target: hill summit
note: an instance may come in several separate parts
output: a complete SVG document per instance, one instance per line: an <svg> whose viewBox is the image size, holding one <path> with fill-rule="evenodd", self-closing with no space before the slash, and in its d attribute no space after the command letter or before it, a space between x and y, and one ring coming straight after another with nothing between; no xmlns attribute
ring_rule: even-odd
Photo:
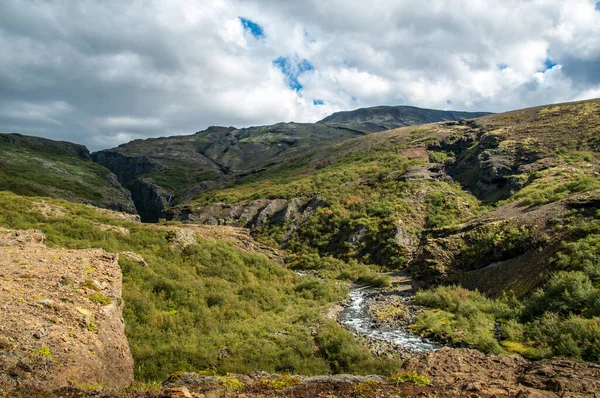
<svg viewBox="0 0 600 398"><path fill-rule="evenodd" d="M319 124L324 124L332 126L348 128L370 133L393 129L407 126L425 124L444 121L457 121L485 116L491 114L488 112L477 112L447 111L430 109L426 109L410 106L375 106L377 107L362 108L351 111L345 111L337 112L317 122Z"/></svg>

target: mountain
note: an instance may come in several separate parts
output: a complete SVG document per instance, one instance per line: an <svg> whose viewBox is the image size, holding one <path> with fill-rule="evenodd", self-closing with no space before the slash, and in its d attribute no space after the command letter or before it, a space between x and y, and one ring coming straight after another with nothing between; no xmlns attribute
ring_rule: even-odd
<svg viewBox="0 0 600 398"><path fill-rule="evenodd" d="M337 112L317 122L319 124L324 124L337 127L342 127L352 129L369 133L383 131L401 127L445 121L457 121L485 116L491 114L487 112L475 112L445 111L419 108L408 106L378 106L376 107L362 108L351 111L347 111Z"/></svg>
<svg viewBox="0 0 600 398"><path fill-rule="evenodd" d="M86 147L78 144L16 134L0 134L0 190L10 191L21 195L36 196L49 196L130 213L136 212L130 193L121 186L114 175L108 170L92 161L90 154Z"/></svg>
<svg viewBox="0 0 600 398"><path fill-rule="evenodd" d="M266 168L303 154L311 150L332 142L340 141L359 136L364 133L351 130L323 125L291 123L280 123L275 125L237 129L232 127L212 127L192 135L140 140L136 140L113 149L92 153L93 160L106 167L115 173L123 185L131 191L135 203L142 220L155 221L164 216L164 211L172 205L196 197L203 191L230 183L241 176L250 175Z"/></svg>
<svg viewBox="0 0 600 398"><path fill-rule="evenodd" d="M559 269L564 249L560 242L577 242L586 232L563 228L576 213L583 224L595 223L592 211L598 204L600 186L598 153L600 149L600 100L527 109L458 122L453 121L397 129L359 137L316 150L301 163L281 164L237 181L230 187L208 191L197 199L170 209L170 218L198 223L236 225L252 229L255 236L297 254L297 267L308 267L308 254L314 256L311 267L328 267L326 259L331 256L345 262L358 261L394 268L409 268L416 288L455 282L498 296L510 287L518 296L527 296L543 283L549 272Z"/></svg>
<svg viewBox="0 0 600 398"><path fill-rule="evenodd" d="M423 395L455 396L467 388L475 396L589 395L600 390L600 261L600 99L536 107L460 121L451 120L372 133L320 124L282 124L244 129L214 127L195 135L136 141L91 156L115 172L131 192L146 221L167 218L157 223L141 223L135 216L49 197L41 198L8 192L0 192L0 228L0 247L5 263L0 275L10 288L3 291L3 325L9 325L9 339L0 335L0 391L6 388L10 396L32 396L27 389L43 386L43 377L59 377L63 366L101 354L101 335L116 325L114 338L122 342L117 270L122 272L123 317L135 379L163 383L162 391L135 391L130 396L246 395L251 396L320 395L365 396ZM25 139L3 158L25 159L19 168L4 160L5 175L14 176L15 192L29 181L50 182L44 196L49 196L64 183L55 176L78 177L90 163L85 148L75 145ZM74 377L68 386L53 395L91 396L81 378ZM45 166L48 161L55 167L57 152L66 172ZM101 369L114 371L109 357ZM129 364L123 378L130 379ZM29 323L19 323L24 313Z"/></svg>
<svg viewBox="0 0 600 398"><path fill-rule="evenodd" d="M280 123L273 125L237 129L233 127L212 127L192 135L131 141L118 147L91 154L93 159L116 174L123 186L130 190L139 213L143 220L154 222L165 216L166 209L197 197L207 190L227 185L237 180L263 171L276 165L303 162L302 156L329 144L359 137L373 131L380 131L383 127L365 129L357 124L370 125L375 116L383 118L395 118L396 122L387 124L394 127L400 122L402 126L434 121L455 120L482 115L478 113L435 111L409 107L382 107L352 112L352 123L334 125L326 120L314 124L298 123ZM335 120L340 119L336 114L331 116Z"/></svg>

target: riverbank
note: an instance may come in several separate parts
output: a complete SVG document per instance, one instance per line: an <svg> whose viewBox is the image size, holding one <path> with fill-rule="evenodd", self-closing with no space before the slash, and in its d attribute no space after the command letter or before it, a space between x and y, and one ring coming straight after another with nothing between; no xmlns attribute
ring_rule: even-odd
<svg viewBox="0 0 600 398"><path fill-rule="evenodd" d="M377 289L366 287L355 287L351 288L348 300L342 304L342 309L338 315L338 321L350 330L378 357L396 358L405 359L416 354L433 351L439 347L432 342L411 332L409 328L413 318L421 309L412 304L412 290L410 286L410 279L403 273L390 274L392 281L392 287L384 289Z"/></svg>

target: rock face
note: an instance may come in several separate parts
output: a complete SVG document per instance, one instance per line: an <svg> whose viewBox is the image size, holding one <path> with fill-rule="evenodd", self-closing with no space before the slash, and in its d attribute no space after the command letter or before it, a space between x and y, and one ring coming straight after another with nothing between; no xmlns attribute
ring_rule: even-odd
<svg viewBox="0 0 600 398"><path fill-rule="evenodd" d="M428 149L436 151L444 151L453 153L455 157L454 161L447 164L445 168L445 172L479 198L487 202L493 202L507 198L522 188L525 182L512 176L533 171L527 166L542 158L542 152L539 145L532 140L516 141L505 137L505 131L499 129L490 131L478 125L477 121L459 122L470 128L460 136L453 136L447 137L439 142L429 145Z"/></svg>
<svg viewBox="0 0 600 398"><path fill-rule="evenodd" d="M169 193L159 186L143 178L143 176L153 172L161 166L144 156L140 157L128 157L116 152L103 152L105 151L92 154L94 161L112 171L117 175L118 180L124 187L130 191L133 202L138 213L143 221L157 221L163 214L163 210L168 207L169 197Z"/></svg>
<svg viewBox="0 0 600 398"><path fill-rule="evenodd" d="M123 188L114 174L92 161L88 149L84 146L67 142L57 141L35 137L24 136L19 134L0 134L0 190L7 190L20 195L37 196L48 196L68 200L73 202L90 204L99 207L135 214L136 210L129 191Z"/></svg>
<svg viewBox="0 0 600 398"><path fill-rule="evenodd" d="M271 226L289 225L285 236L289 236L298 225L305 221L320 207L327 207L328 203L321 197L317 196L307 196L290 199L262 199L254 201L244 201L234 205L218 203L198 208L183 207L178 209L171 215L173 219L201 224L214 225L228 225L254 229L260 229Z"/></svg>
<svg viewBox="0 0 600 398"><path fill-rule="evenodd" d="M165 215L169 207L195 197L208 189L220 186L261 171L290 159L297 157L323 145L361 136L362 132L318 124L280 123L274 125L236 129L232 127L212 127L192 135L143 140L136 140L113 149L92 153L93 160L115 173L121 183L130 190L134 201L143 221L154 222Z"/></svg>
<svg viewBox="0 0 600 398"><path fill-rule="evenodd" d="M493 296L500 296L504 288L509 285L517 296L523 296L537 288L544 279L544 273L554 271L556 254L561 247L562 243L573 239L566 230L552 227L551 220L561 220L568 208L587 205L575 198L569 199L543 205L531 209L512 203L506 204L485 215L465 224L424 232L414 259L408 266L412 276L414 289L426 288L446 283L458 283L467 288L479 290Z"/></svg>
<svg viewBox="0 0 600 398"><path fill-rule="evenodd" d="M69 250L46 247L43 243L45 236L37 231L19 231L0 229L0 277L2 281L0 292L0 392L4 387L32 380L41 387L51 389L68 385L83 386L103 386L109 388L123 387L133 382L133 361L125 335L122 313L123 303L121 297L121 274L116 255L99 249L83 250Z"/></svg>
<svg viewBox="0 0 600 398"><path fill-rule="evenodd" d="M456 121L475 118L491 114L486 112L472 112L444 111L418 108L407 106L376 106L378 107L363 108L352 111L337 112L323 119L317 123L340 127L344 127L366 132L377 132L401 127L445 121Z"/></svg>
<svg viewBox="0 0 600 398"><path fill-rule="evenodd" d="M437 351L412 357L406 360L399 373L413 372L427 377L432 382L428 386L416 386L410 382L394 383L388 379L380 376L365 376L343 375L305 377L299 376L290 379L289 387L279 391L268 390L266 380L277 380L278 376L259 372L248 375L230 375L240 382L238 396L253 397L265 396L276 397L315 397L319 396L344 397L428 397L596 397L600 392L600 365L562 360L548 360L536 362L530 362L517 355L487 355L473 349L459 349L443 348ZM182 373L165 383L165 392L174 391L185 388L190 394L203 394L207 396L220 396L225 393L222 378L198 375L193 373Z"/></svg>
<svg viewBox="0 0 600 398"><path fill-rule="evenodd" d="M547 360L536 362L530 362L517 355L487 355L472 349L453 349L445 347L435 352L409 358L403 365L403 370L428 375L432 380L432 386L437 387L448 393L454 392L457 396L465 393L475 396L564 397L593 397L600 393L600 365L562 360Z"/></svg>

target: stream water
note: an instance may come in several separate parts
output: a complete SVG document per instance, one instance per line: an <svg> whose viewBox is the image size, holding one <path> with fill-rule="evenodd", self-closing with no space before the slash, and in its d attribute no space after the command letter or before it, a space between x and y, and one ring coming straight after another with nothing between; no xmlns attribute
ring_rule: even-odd
<svg viewBox="0 0 600 398"><path fill-rule="evenodd" d="M413 334L402 328L398 329L379 328L375 326L367 310L366 299L370 296L376 294L374 290L366 288L353 288L350 292L350 300L349 304L341 313L339 317L340 322L359 335L364 337L392 343L407 352L416 353L431 351L435 350L437 346L431 343L424 341L420 336Z"/></svg>

